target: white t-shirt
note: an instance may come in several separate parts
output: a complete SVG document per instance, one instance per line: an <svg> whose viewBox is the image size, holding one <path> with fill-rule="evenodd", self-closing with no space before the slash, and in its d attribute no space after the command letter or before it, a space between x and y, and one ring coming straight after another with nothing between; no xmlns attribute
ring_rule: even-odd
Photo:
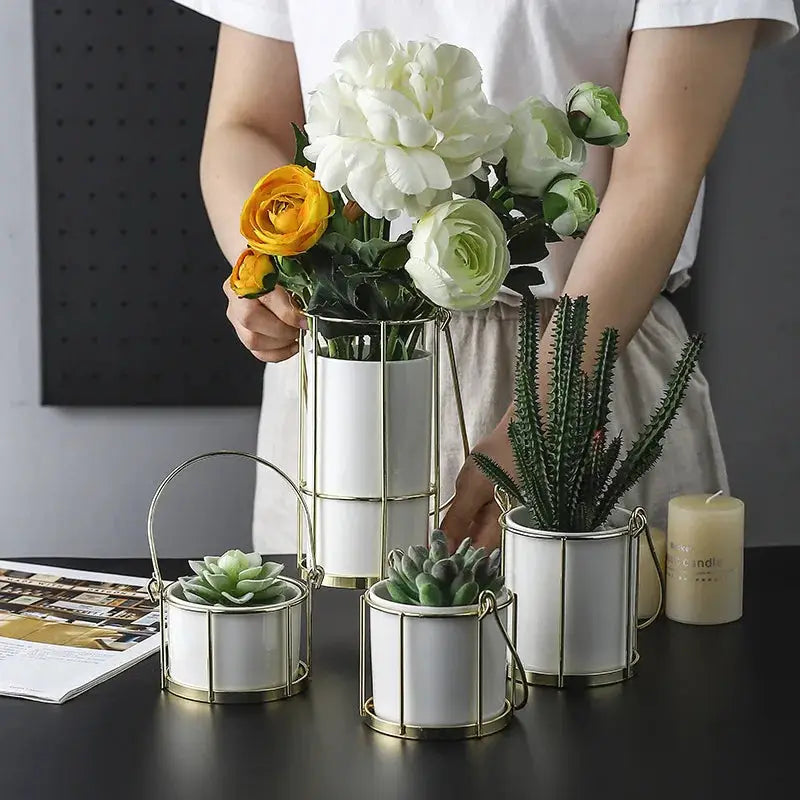
<svg viewBox="0 0 800 800"><path fill-rule="evenodd" d="M567 91L576 83L588 80L620 91L631 30L691 26L746 18L761 19L757 43L784 42L799 30L792 0L385 0L177 0L185 5L226 24L246 31L294 43L304 97L332 72L334 55L343 42L365 29L388 28L400 41L431 37L471 49L483 67L485 92L492 103L508 111L529 95L543 95L560 106ZM569 240L554 246L549 257L539 264L547 282L536 294L554 297L560 294L580 242ZM673 289L685 282L697 250L703 194L702 189L667 287ZM591 148L585 177L592 182L601 198L610 174L611 149Z"/></svg>

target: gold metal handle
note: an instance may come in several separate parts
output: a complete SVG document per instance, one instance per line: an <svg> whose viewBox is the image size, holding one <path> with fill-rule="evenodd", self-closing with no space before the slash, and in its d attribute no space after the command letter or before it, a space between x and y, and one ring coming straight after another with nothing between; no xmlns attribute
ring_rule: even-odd
<svg viewBox="0 0 800 800"><path fill-rule="evenodd" d="M637 625L637 630L645 629L655 622L663 610L664 600L666 590L664 573L659 562L645 512L642 507L638 507L633 510L629 523L632 536L638 538L644 533L658 578L659 590L659 599L656 611L647 619Z"/></svg>
<svg viewBox="0 0 800 800"><path fill-rule="evenodd" d="M315 541L310 512L299 488L287 474L274 464L256 455L240 451L221 450L206 453L192 457L178 466L161 482L152 499L148 513L147 522L148 541L153 569L153 574L147 588L153 602L157 602L163 588L163 582L159 567L154 534L154 519L157 506L166 487L180 473L191 465L201 461L220 456L232 456L251 460L275 472L292 490L297 497L302 507L309 539L309 549L311 568L307 580L309 588L320 588L325 571L315 562Z"/></svg>
<svg viewBox="0 0 800 800"><path fill-rule="evenodd" d="M515 711L524 708L529 698L529 690L525 675L525 670L515 646L499 618L497 606L497 598L491 590L485 590L480 593L478 600L478 617L479 621L489 614L493 615L498 628L512 657L516 668L522 677L522 700L518 704L513 701L517 682L512 672L511 701ZM512 595L514 614L516 614L516 595Z"/></svg>

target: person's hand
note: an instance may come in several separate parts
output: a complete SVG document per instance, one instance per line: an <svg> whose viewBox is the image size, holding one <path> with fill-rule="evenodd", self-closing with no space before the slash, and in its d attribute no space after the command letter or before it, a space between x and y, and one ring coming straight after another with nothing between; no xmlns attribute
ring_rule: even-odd
<svg viewBox="0 0 800 800"><path fill-rule="evenodd" d="M455 497L442 522L442 527L448 538L451 548L455 548L468 535L476 547L483 546L492 549L500 545L499 509L494 499L494 486L481 472L470 456L461 469L455 483ZM506 429L508 420L506 416L496 428L476 445L474 450L485 453L513 475L515 471L512 452Z"/></svg>
<svg viewBox="0 0 800 800"><path fill-rule="evenodd" d="M278 362L288 359L297 352L299 329L307 327L305 317L293 302L289 294L281 287L277 287L267 294L257 299L240 298L232 291L228 278L223 284L223 290L228 300L227 316L241 342L255 357L264 362Z"/></svg>

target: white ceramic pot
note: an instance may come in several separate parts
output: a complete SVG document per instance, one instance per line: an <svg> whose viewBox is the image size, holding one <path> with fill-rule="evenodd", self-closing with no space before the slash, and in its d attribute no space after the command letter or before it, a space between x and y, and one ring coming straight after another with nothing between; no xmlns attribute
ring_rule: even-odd
<svg viewBox="0 0 800 800"><path fill-rule="evenodd" d="M181 686L206 691L209 687L209 623L211 634L211 653L213 660L213 690L219 692L254 692L285 686L287 682L287 651L290 651L291 679L297 678L300 660L301 623L308 592L301 583L286 578L292 589L292 596L285 602L271 606L231 607L221 611L210 612L207 607L185 601L179 582L173 583L166 590L166 628L170 679ZM287 614L291 641L287 641Z"/></svg>
<svg viewBox="0 0 800 800"><path fill-rule="evenodd" d="M563 675L591 675L622 670L633 657L636 632L636 593L630 590L637 585L638 539L628 534L628 512L619 512L611 520L612 527L597 538L599 533L565 534L538 530L531 526L530 514L524 506L509 511L504 542L504 567L507 587L518 597L517 651L526 671L557 676L560 668L560 634L563 589ZM562 545L564 549L564 583L562 588Z"/></svg>
<svg viewBox="0 0 800 800"><path fill-rule="evenodd" d="M330 576L378 577L381 570L382 439L381 434L381 363L331 359L318 354L317 433L317 492L328 497L317 498L315 535L317 561ZM420 352L418 357L408 361L389 362L386 366L387 453L388 472L387 497L429 493L431 476L432 355ZM406 549L411 544L425 544L429 519L429 496L388 502L386 553L395 548ZM315 383L312 356L307 356L308 400L304 435L305 443L303 472L307 488L313 492L315 484L313 453L314 431L312 407ZM371 501L329 499L332 497L375 498Z"/></svg>
<svg viewBox="0 0 800 800"><path fill-rule="evenodd" d="M381 581L367 592L370 620L370 645L372 672L373 707L376 717L394 723L400 723L401 664L400 659L400 626L403 625L403 721L406 725L428 727L475 725L478 718L478 672L477 659L478 637L482 634L482 722L502 714L506 693L506 649L503 637L495 622L487 616L480 624L477 619L477 606L435 608L399 604L390 599L385 581ZM498 614L505 628L510 597L505 589L498 598Z"/></svg>

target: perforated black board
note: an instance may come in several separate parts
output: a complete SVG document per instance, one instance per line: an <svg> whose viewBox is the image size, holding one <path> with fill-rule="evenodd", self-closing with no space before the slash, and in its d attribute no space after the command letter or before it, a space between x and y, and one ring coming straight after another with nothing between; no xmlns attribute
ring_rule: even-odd
<svg viewBox="0 0 800 800"><path fill-rule="evenodd" d="M165 0L36 0L34 4L37 98L43 403L57 405L251 405L259 401L261 369L238 343L225 318L221 284L228 270L211 232L199 190L198 163L218 25Z"/></svg>

